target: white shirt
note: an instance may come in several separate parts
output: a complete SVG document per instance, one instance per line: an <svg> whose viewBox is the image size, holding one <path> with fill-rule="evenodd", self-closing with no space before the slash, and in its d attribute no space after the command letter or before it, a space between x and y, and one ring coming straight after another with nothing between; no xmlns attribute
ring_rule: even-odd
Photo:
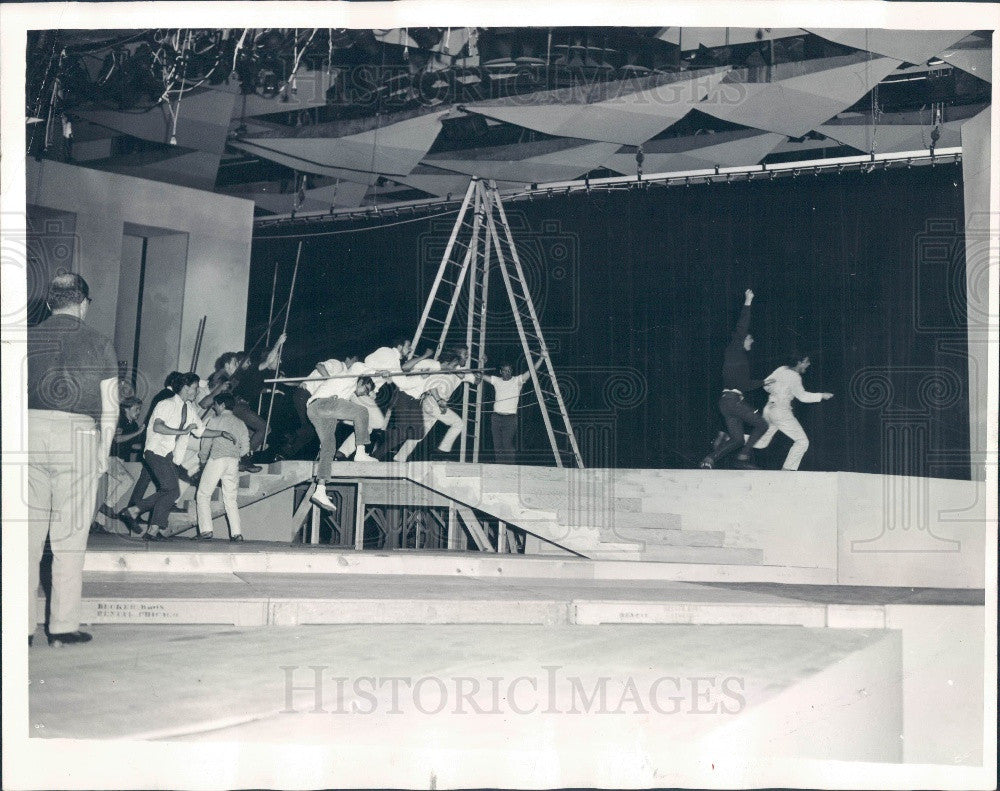
<svg viewBox="0 0 1000 791"><path fill-rule="evenodd" d="M530 376L529 371L508 380L498 376L489 376L485 379L495 388L494 413L499 414L516 414L518 406L521 389Z"/></svg>
<svg viewBox="0 0 1000 791"><path fill-rule="evenodd" d="M367 374L372 376L376 386L375 393L379 391L389 380L376 376L380 372L384 371L395 372L401 372L402 357L400 351L393 347L380 347L364 358L363 362ZM397 386L404 377L395 377L391 379Z"/></svg>
<svg viewBox="0 0 1000 791"><path fill-rule="evenodd" d="M431 375L426 378L424 392L432 395L439 399L446 401L450 398L459 385L464 382L475 382L475 377L471 374L463 374L461 375L443 371Z"/></svg>
<svg viewBox="0 0 1000 791"><path fill-rule="evenodd" d="M165 399L156 405L149 417L144 449L160 456L166 457L173 455L175 463L181 463L186 453L189 435L170 435L158 433L154 428L155 422L160 419L168 428L177 429L194 423L196 427L192 436L201 437L206 426L199 416L197 405L183 401L179 395L175 395L169 399ZM182 422L182 417L186 417L186 422ZM185 404L187 408L185 416L184 411Z"/></svg>
<svg viewBox="0 0 1000 791"><path fill-rule="evenodd" d="M311 396L315 394L316 390L322 382L313 380L320 380L327 375L324 371L332 365L343 365L335 359L330 359L317 364L316 368L310 373L306 380L300 384Z"/></svg>
<svg viewBox="0 0 1000 791"><path fill-rule="evenodd" d="M322 380L316 384L308 403L320 398L338 397L344 399L350 399L356 391L356 377L346 376L342 378ZM323 363L328 376L340 376L352 373L340 360L330 360Z"/></svg>
<svg viewBox="0 0 1000 791"><path fill-rule="evenodd" d="M784 409L791 410L791 403L793 399L808 403L814 403L822 400L822 393L814 393L805 391L802 382L801 375L796 371L785 366L781 366L765 379L764 388L769 394L769 404Z"/></svg>
<svg viewBox="0 0 1000 791"><path fill-rule="evenodd" d="M422 395L426 392L427 380L426 376L411 375L395 377L394 381L401 391L409 395L415 399L420 399ZM441 370L441 366L438 361L431 359L426 359L417 362L411 370L412 372L421 371L437 372Z"/></svg>

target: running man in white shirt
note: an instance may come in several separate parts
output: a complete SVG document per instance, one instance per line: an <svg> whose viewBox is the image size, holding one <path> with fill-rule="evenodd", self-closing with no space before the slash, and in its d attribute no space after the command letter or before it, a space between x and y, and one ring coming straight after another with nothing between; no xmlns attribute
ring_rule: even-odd
<svg viewBox="0 0 1000 791"><path fill-rule="evenodd" d="M406 461L414 449L439 421L448 426L448 430L437 447L440 453L450 453L456 440L460 437L464 429L461 417L448 407L448 402L457 387L464 382L477 382L477 375L448 373L462 367L462 356L454 356L441 365L438 373L430 373L425 377L407 377L423 380L423 391L420 398L422 417L422 435L405 441L394 457L394 461ZM425 361L425 366L432 361Z"/></svg>
<svg viewBox="0 0 1000 791"><path fill-rule="evenodd" d="M514 463L515 440L517 429L517 413L521 389L531 376L529 371L513 377L513 368L508 362L500 366L500 376L487 376L483 379L493 386L495 393L493 413L491 419L491 425L495 458L498 463ZM540 357L534 366L536 371L541 367L544 358Z"/></svg>
<svg viewBox="0 0 1000 791"><path fill-rule="evenodd" d="M205 438L224 437L232 442L236 440L226 431L208 429L198 415L198 410L193 402L197 395L200 380L196 373L181 374L177 394L158 403L149 416L143 460L156 486L155 493L133 506L129 506L118 514L134 534L141 532L136 522L142 513L151 511L148 530L141 536L145 539L153 540L167 537L168 520L171 509L181 494L177 470L185 460L189 437Z"/></svg>
<svg viewBox="0 0 1000 791"><path fill-rule="evenodd" d="M789 364L778 368L764 380L764 388L769 394L769 399L763 411L763 416L769 427L766 433L755 443L754 448L760 449L768 447L775 434L780 431L794 441L781 469L792 471L797 470L809 446L808 437L792 412L792 401L796 399L805 403L815 403L833 398L833 394L828 392L814 393L805 391L802 382L802 375L811 364L808 356L800 357L796 356L789 360Z"/></svg>

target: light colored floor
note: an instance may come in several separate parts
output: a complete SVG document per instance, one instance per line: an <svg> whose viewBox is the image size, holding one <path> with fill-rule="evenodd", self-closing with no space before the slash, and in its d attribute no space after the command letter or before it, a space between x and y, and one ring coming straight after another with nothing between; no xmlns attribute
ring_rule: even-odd
<svg viewBox="0 0 1000 791"><path fill-rule="evenodd" d="M637 738L692 738L715 728L804 679L887 637L883 630L843 630L764 626L600 626L367 625L243 629L203 626L94 626L91 644L59 649L37 644L30 652L30 732L44 737L252 740L305 744L348 738L360 744L381 744L390 732L416 750L440 740L471 749L526 745L541 738L601 740L602 745ZM596 701L588 708L578 692L591 695L603 677L608 691L604 712ZM320 668L322 713L315 713L315 669ZM462 700L457 684L479 692ZM389 677L401 677L394 701ZM631 680L639 705L625 694ZM305 689L287 691L288 681ZM346 679L341 693L334 678ZM673 680L651 686L661 676ZM664 713L653 710L653 696Z"/></svg>

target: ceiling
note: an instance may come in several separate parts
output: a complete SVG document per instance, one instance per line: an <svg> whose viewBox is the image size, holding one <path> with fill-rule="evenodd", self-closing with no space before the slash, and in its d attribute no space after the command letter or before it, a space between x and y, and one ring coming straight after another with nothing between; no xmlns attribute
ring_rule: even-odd
<svg viewBox="0 0 1000 791"><path fill-rule="evenodd" d="M960 145L960 126L989 103L991 52L990 32L838 29L666 28L197 29L34 31L28 36L27 147L35 156L253 199L258 215L313 212L460 194L474 175L498 180L503 187L598 176L659 172Z"/></svg>

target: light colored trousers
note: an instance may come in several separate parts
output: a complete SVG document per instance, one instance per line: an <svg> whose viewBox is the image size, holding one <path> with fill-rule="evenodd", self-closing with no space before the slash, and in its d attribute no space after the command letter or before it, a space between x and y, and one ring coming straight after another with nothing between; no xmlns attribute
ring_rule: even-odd
<svg viewBox="0 0 1000 791"><path fill-rule="evenodd" d="M211 498L217 485L221 483L222 499L229 524L230 536L241 535L241 526L237 496L239 478L238 459L224 457L209 459L204 466L196 494L196 502L198 521L198 534L204 534L213 532L213 522L211 504Z"/></svg>
<svg viewBox="0 0 1000 791"><path fill-rule="evenodd" d="M443 412L435 398L429 395L424 395L421 401L424 438L439 420L450 427L439 444L438 450L444 452L450 452L455 441L462 433L464 427L461 419L453 410L447 409ZM405 462L422 439L411 438L404 441L392 459L398 462Z"/></svg>
<svg viewBox="0 0 1000 791"><path fill-rule="evenodd" d="M765 407L762 414L769 427L767 431L753 447L760 449L768 447L777 432L780 431L793 440L793 444L789 451L784 463L781 469L793 471L797 470L809 446L809 440L804 430L793 414L791 410L776 406L769 402Z"/></svg>
<svg viewBox="0 0 1000 791"><path fill-rule="evenodd" d="M28 410L29 475L28 483L29 533L28 633L33 634L40 619L37 607L40 565L47 536L53 553L49 632L54 634L72 632L79 629L84 558L90 527L95 510L99 479L97 465L100 442L96 423L92 418L77 414L44 410Z"/></svg>
<svg viewBox="0 0 1000 791"><path fill-rule="evenodd" d="M440 421L450 427L439 444L438 449L443 452L450 452L455 442L462 433L464 426L459 415L450 409L446 409L442 412L437 402L433 397L425 396L422 401L424 435L430 432L436 422Z"/></svg>
<svg viewBox="0 0 1000 791"><path fill-rule="evenodd" d="M115 456L111 456L108 461L108 467L106 475L107 489L103 504L116 513L127 504L126 501L136 482L137 478L131 474L121 459ZM110 519L99 511L94 515L94 521L110 532L122 535L129 535L128 529L118 520Z"/></svg>

